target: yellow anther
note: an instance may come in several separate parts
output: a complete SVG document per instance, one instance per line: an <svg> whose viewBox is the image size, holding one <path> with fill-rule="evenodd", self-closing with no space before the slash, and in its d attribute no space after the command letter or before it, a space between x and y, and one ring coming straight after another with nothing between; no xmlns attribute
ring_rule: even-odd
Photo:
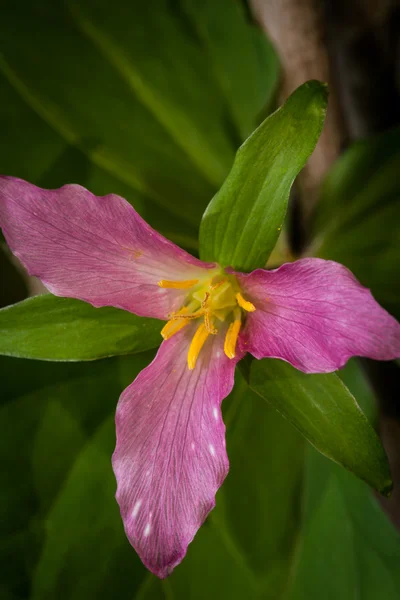
<svg viewBox="0 0 400 600"><path fill-rule="evenodd" d="M193 280L174 281L166 280L162 280L158 281L157 285L162 288L184 289L188 289L192 287L198 283L199 282L198 278Z"/></svg>
<svg viewBox="0 0 400 600"><path fill-rule="evenodd" d="M226 334L225 338L224 347L224 351L227 357L231 359L235 357L236 353L236 347L238 336L241 326L241 321L240 317L234 320L230 325Z"/></svg>
<svg viewBox="0 0 400 600"><path fill-rule="evenodd" d="M240 292L236 294L236 299L239 306L244 310L248 312L254 312L256 309L254 305L250 302L244 299L241 293Z"/></svg>
<svg viewBox="0 0 400 600"><path fill-rule="evenodd" d="M161 331L161 334L165 341L171 337L183 328L190 322L186 320L177 321L175 320L171 320L166 323L166 324Z"/></svg>
<svg viewBox="0 0 400 600"><path fill-rule="evenodd" d="M193 338L189 349L187 361L189 370L193 370L194 369L200 352L209 335L209 334L204 323L202 323L198 328Z"/></svg>
<svg viewBox="0 0 400 600"><path fill-rule="evenodd" d="M173 335L179 331L189 323L188 319L187 321L182 319L181 321L171 319L166 323L161 332L162 337L166 340L173 336ZM177 315L183 315L188 312L188 307L184 307L178 311Z"/></svg>

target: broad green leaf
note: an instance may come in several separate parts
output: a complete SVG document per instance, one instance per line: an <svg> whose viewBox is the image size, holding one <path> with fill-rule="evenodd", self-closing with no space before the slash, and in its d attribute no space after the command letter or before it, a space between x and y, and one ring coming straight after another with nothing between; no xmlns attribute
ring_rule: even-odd
<svg viewBox="0 0 400 600"><path fill-rule="evenodd" d="M254 129L256 125L255 118L262 109L270 103L278 83L279 67L277 56L273 48L261 31L246 24L245 8L233 0L184 0L183 4L185 11L191 20L211 60L213 74L225 97L238 133L239 139L244 140ZM260 60L255 60L255 55L261 50Z"/></svg>
<svg viewBox="0 0 400 600"><path fill-rule="evenodd" d="M349 390L357 400L357 402L369 421L373 424L377 421L378 407L377 400L375 396L369 380L367 377L366 372L361 365L360 359L353 357L346 364L344 368L343 368L337 373Z"/></svg>
<svg viewBox="0 0 400 600"><path fill-rule="evenodd" d="M355 143L336 163L327 178L322 188L320 200L315 217L312 252L324 258L336 260L346 265L388 310L400 318L400 281L398 275L398 267L400 260L400 237L399 232L400 210L400 183L398 174L400 161L400 127L390 132Z"/></svg>
<svg viewBox="0 0 400 600"><path fill-rule="evenodd" d="M231 171L221 188L209 205L203 217L200 230L200 255L205 260L215 260L224 266L230 266L245 271L264 266L277 240L285 215L290 189L295 178L314 149L322 129L327 103L327 85L311 80L299 87L280 109L267 118L239 149Z"/></svg>
<svg viewBox="0 0 400 600"><path fill-rule="evenodd" d="M2 384L1 404L5 404L10 403L22 396L36 391L48 385L65 382L72 378L76 379L87 374L88 367L103 365L100 361L91 363L79 362L53 362L14 358L6 356L0 356L0 365Z"/></svg>
<svg viewBox="0 0 400 600"><path fill-rule="evenodd" d="M117 355L141 352L158 346L162 340L160 333L163 323L155 319L146 319L125 311L111 307L95 308L89 304L75 299L59 298L47 293L0 310L0 354L31 359L73 361L92 360Z"/></svg>
<svg viewBox="0 0 400 600"><path fill-rule="evenodd" d="M139 101L167 133L188 158L190 163L212 184L217 185L223 177L233 158L232 147L224 129L223 117L224 103L207 68L207 62L201 59L196 42L171 11L166 0L155 0L150 4L141 3L133 12L130 3L119 3L117 10L110 11L108 0L86 0L78 2L69 0L73 17L78 27L100 52Z"/></svg>
<svg viewBox="0 0 400 600"><path fill-rule="evenodd" d="M343 466L385 495L390 493L392 486L390 471L384 450L376 434L350 392L336 374L321 374L311 375L302 373L283 361L265 359L251 362L249 377L250 386L259 394L268 401L286 418L324 455Z"/></svg>
<svg viewBox="0 0 400 600"><path fill-rule="evenodd" d="M131 550L125 537L117 503L114 498L115 490L115 481L111 466L110 459L114 444L114 417L109 417L85 446L77 458L46 518L46 540L34 575L32 600L51 600L56 597L62 600L85 600L89 598L124 597L130 588L130 598L145 576L145 571L135 553ZM119 577L113 576L116 571Z"/></svg>
<svg viewBox="0 0 400 600"><path fill-rule="evenodd" d="M297 555L294 564L291 587L287 600L338 600L375 600L382 598L389 600L398 600L400 585L400 536L388 519L367 486L314 451L309 447L307 455L304 502L304 511Z"/></svg>

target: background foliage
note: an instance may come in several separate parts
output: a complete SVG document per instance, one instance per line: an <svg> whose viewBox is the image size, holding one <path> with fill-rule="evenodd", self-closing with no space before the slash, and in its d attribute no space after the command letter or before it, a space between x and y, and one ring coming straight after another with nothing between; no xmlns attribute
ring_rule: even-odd
<svg viewBox="0 0 400 600"><path fill-rule="evenodd" d="M237 376L235 391L223 403L231 471L217 498L217 506L189 548L187 558L168 580L161 582L144 569L125 537L114 497L115 483L109 460L115 443L113 415L119 393L153 357L158 338L156 321L144 347L136 317L111 309L101 309L103 317L94 319L90 305L48 297L0 311L2 357L0 363L3 392L0 411L1 476L0 509L2 515L0 597L5 600L156 599L246 598L280 600L398 598L400 539L367 485L314 450L262 395L276 407L294 405L288 419L294 421L300 382L285 366L263 361ZM88 0L68 3L41 0L2 7L0 71L1 111L0 171L49 188L76 181L100 196L112 192L122 194L158 231L196 254L198 231L203 212L231 169L237 148L272 109L280 75L277 58L270 44L249 21L241 5L232 0L132 3ZM346 263L389 311L400 315L399 290L396 286L399 249L397 236L399 183L397 175L399 130L351 146L326 177L307 253ZM374 395L355 360L340 375L374 423ZM8 305L27 296L26 284L3 247L2 304ZM338 407L343 387L335 374L325 382L308 375L301 401L315 410L314 397L330 390ZM338 448L352 456L345 422L333 442L334 459ZM326 434L314 445L332 457ZM49 358L86 360L104 358L91 362L46 362ZM288 198L273 217L282 223ZM224 186L210 208L223 200ZM288 179L285 194L299 168Z"/></svg>

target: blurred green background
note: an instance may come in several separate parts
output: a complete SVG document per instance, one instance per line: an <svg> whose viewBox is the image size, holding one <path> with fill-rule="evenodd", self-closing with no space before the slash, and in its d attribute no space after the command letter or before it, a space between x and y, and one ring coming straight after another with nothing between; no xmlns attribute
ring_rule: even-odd
<svg viewBox="0 0 400 600"><path fill-rule="evenodd" d="M1 555L0 600L202 599L206 598L367 600L400 599L400 536L368 487L312 449L288 422L238 378L235 391L223 404L231 471L217 498L217 506L190 546L187 557L170 578L161 582L146 571L125 537L114 497L115 483L110 461L115 442L114 413L119 394L154 356L152 352L85 363L54 363L1 357ZM42 187L57 187L70 182L80 183L99 196L112 192L125 196L150 224L172 240L196 254L198 228L203 211L228 174L237 148L278 102L282 71L276 50L253 21L247 4L233 0L154 0L146 3L102 0L8 2L0 8L0 172L24 178ZM394 128L349 145L325 178L302 252L345 263L389 311L400 316L399 257L399 207L400 129ZM19 301L39 288L20 270L3 243L1 250L1 305ZM353 360L341 375L373 423L377 422L376 382ZM296 196L273 260L280 263L297 250L293 242ZM385 408L398 399L389 374ZM389 508L395 521L397 508Z"/></svg>

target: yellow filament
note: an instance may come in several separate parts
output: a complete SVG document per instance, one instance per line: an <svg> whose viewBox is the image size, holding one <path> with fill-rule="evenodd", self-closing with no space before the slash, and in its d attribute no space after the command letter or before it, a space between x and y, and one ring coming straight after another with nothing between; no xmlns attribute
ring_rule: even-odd
<svg viewBox="0 0 400 600"><path fill-rule="evenodd" d="M200 352L203 346L209 335L209 333L204 323L202 323L198 328L193 338L189 349L188 356L188 367L190 371L194 369Z"/></svg>
<svg viewBox="0 0 400 600"><path fill-rule="evenodd" d="M207 330L209 334L216 335L219 331L214 327L211 315L207 310L204 315L204 323Z"/></svg>
<svg viewBox="0 0 400 600"><path fill-rule="evenodd" d="M248 312L254 312L256 309L254 305L250 302L244 299L241 293L240 292L236 294L236 299L239 306L243 309Z"/></svg>
<svg viewBox="0 0 400 600"><path fill-rule="evenodd" d="M241 322L240 318L236 318L230 325L226 334L224 345L224 351L227 357L231 359L235 357L236 351L236 345L238 337L239 332L241 327Z"/></svg>
<svg viewBox="0 0 400 600"><path fill-rule="evenodd" d="M157 285L162 288L184 289L188 289L192 287L197 284L199 280L197 279L193 279L195 280L174 281L166 280L162 280L158 281Z"/></svg>
<svg viewBox="0 0 400 600"><path fill-rule="evenodd" d="M210 293L208 292L206 292L203 300L201 304L202 308L205 308L207 305L210 295Z"/></svg>
<svg viewBox="0 0 400 600"><path fill-rule="evenodd" d="M214 291L215 290L220 287L220 286L226 282L226 281L227 280L223 279L222 280L212 285L210 285L210 290Z"/></svg>
<svg viewBox="0 0 400 600"><path fill-rule="evenodd" d="M205 314L205 310L204 309L200 309L190 314L180 314L180 312L170 315L171 317L171 321L182 320L188 322L188 320L195 319Z"/></svg>

